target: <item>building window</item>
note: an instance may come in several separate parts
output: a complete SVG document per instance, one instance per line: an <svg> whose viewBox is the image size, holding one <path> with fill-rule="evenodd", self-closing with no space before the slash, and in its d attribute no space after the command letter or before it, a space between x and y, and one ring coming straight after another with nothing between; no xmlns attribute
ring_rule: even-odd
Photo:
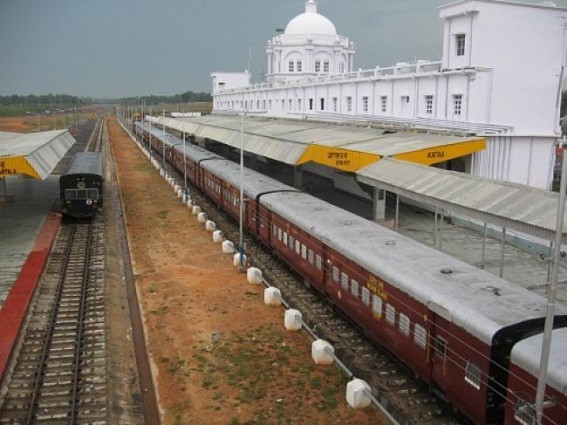
<svg viewBox="0 0 567 425"><path fill-rule="evenodd" d="M330 67L329 61L324 61L323 66L323 72L325 73L329 73Z"/></svg>
<svg viewBox="0 0 567 425"><path fill-rule="evenodd" d="M414 342L420 347L424 349L426 348L427 338L427 334L426 329L422 326L418 324L414 324Z"/></svg>
<svg viewBox="0 0 567 425"><path fill-rule="evenodd" d="M425 113L428 115L432 115L433 111L433 95L426 95L425 98Z"/></svg>
<svg viewBox="0 0 567 425"><path fill-rule="evenodd" d="M289 99L289 110L292 111L293 109L293 103L292 99Z"/></svg>
<svg viewBox="0 0 567 425"><path fill-rule="evenodd" d="M302 71L302 62L303 61L299 60L296 63L296 68L298 73L301 73Z"/></svg>
<svg viewBox="0 0 567 425"><path fill-rule="evenodd" d="M344 73L345 71L345 66L344 62L340 62L339 65L339 73Z"/></svg>
<svg viewBox="0 0 567 425"><path fill-rule="evenodd" d="M272 107L272 101L270 98L269 103L269 108L271 111Z"/></svg>
<svg viewBox="0 0 567 425"><path fill-rule="evenodd" d="M320 110L323 111L325 110L325 100L324 98L320 98Z"/></svg>
<svg viewBox="0 0 567 425"><path fill-rule="evenodd" d="M401 313L400 312L399 319L399 329L402 334L406 336L409 336L410 332L410 321L409 317Z"/></svg>
<svg viewBox="0 0 567 425"><path fill-rule="evenodd" d="M294 71L294 61L289 61L289 67L288 71L291 73L295 72Z"/></svg>
<svg viewBox="0 0 567 425"><path fill-rule="evenodd" d="M409 104L410 101L410 97L406 95L402 96L401 97L401 103L404 104Z"/></svg>
<svg viewBox="0 0 567 425"><path fill-rule="evenodd" d="M459 56L464 56L465 54L465 34L458 34L454 37L456 38L456 55Z"/></svg>
<svg viewBox="0 0 567 425"><path fill-rule="evenodd" d="M286 111L285 110L285 99L283 99L281 100L281 104L282 110Z"/></svg>
<svg viewBox="0 0 567 425"><path fill-rule="evenodd" d="M337 112L338 99L335 97L332 98L333 112Z"/></svg>
<svg viewBox="0 0 567 425"><path fill-rule="evenodd" d="M313 98L310 98L309 101L309 110L311 111L313 110L313 106L315 105L313 105L314 101Z"/></svg>
<svg viewBox="0 0 567 425"><path fill-rule="evenodd" d="M381 111L382 113L386 113L387 112L388 98L387 96L381 96Z"/></svg>
<svg viewBox="0 0 567 425"><path fill-rule="evenodd" d="M363 112L368 112L368 103L369 105L368 98L369 100L368 96L364 96L362 99Z"/></svg>
<svg viewBox="0 0 567 425"><path fill-rule="evenodd" d="M454 114L454 115L459 116L462 114L462 94L455 94L454 96L453 94Z"/></svg>
<svg viewBox="0 0 567 425"><path fill-rule="evenodd" d="M467 362L465 373L465 381L477 389L480 389L481 379L481 371L480 367L473 363Z"/></svg>
<svg viewBox="0 0 567 425"><path fill-rule="evenodd" d="M298 99L298 111L300 111L301 113L302 107L302 99Z"/></svg>
<svg viewBox="0 0 567 425"><path fill-rule="evenodd" d="M315 63L315 72L318 73L321 71L321 64L320 60L316 60Z"/></svg>
<svg viewBox="0 0 567 425"><path fill-rule="evenodd" d="M347 96L346 98L347 106L347 111L350 112L352 111L352 98L351 96Z"/></svg>

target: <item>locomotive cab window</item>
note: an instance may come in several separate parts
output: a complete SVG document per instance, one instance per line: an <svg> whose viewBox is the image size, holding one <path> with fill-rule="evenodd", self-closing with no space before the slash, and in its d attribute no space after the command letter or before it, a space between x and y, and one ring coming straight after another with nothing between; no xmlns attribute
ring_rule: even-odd
<svg viewBox="0 0 567 425"><path fill-rule="evenodd" d="M65 198L68 200L72 200L76 199L76 191L73 189L66 189L65 192Z"/></svg>

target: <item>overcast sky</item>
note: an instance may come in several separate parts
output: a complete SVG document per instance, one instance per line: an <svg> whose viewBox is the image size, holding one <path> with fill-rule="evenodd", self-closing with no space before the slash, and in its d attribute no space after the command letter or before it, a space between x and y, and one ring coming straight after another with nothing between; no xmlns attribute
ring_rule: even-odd
<svg viewBox="0 0 567 425"><path fill-rule="evenodd" d="M217 71L242 71L247 68L249 48L252 54L252 74L256 81L266 70L265 44L275 33L275 28L284 28L291 19L304 11L304 0L0 0L0 95L23 94L66 94L99 98L113 98L154 94L167 95L179 94L189 90L210 92L210 73ZM420 59L440 60L442 25L436 8L450 0L318 0L318 12L330 19L335 25L339 34L349 37L356 45L355 68L363 68L392 65L396 62ZM567 7L567 0L554 0L558 6Z"/></svg>

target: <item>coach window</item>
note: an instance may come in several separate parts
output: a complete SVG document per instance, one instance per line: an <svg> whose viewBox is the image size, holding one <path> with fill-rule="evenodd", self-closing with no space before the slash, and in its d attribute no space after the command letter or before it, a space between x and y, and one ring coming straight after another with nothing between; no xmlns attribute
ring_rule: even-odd
<svg viewBox="0 0 567 425"><path fill-rule="evenodd" d="M290 235L288 239L288 249L289 247L292 251L294 249L295 245L295 238Z"/></svg>
<svg viewBox="0 0 567 425"><path fill-rule="evenodd" d="M481 377L481 371L480 367L473 363L467 362L465 373L465 381L477 389L480 389Z"/></svg>
<svg viewBox="0 0 567 425"><path fill-rule="evenodd" d="M341 284L342 288L348 291L349 285L349 278L347 274L343 272L341 274Z"/></svg>
<svg viewBox="0 0 567 425"><path fill-rule="evenodd" d="M515 404L514 413L514 419L519 423L523 425L534 425L536 422L536 415L535 406L529 401L522 399L519 395Z"/></svg>
<svg viewBox="0 0 567 425"><path fill-rule="evenodd" d="M382 309L383 303L382 298L376 295L373 295L372 304L372 312L375 317L379 319L382 317Z"/></svg>
<svg viewBox="0 0 567 425"><path fill-rule="evenodd" d="M433 341L433 345L432 343L433 349L435 354L441 357L446 357L447 346L447 342L444 338L437 336Z"/></svg>
<svg viewBox="0 0 567 425"><path fill-rule="evenodd" d="M426 348L427 338L427 334L426 329L422 326L416 323L414 326L414 342L420 347L424 349Z"/></svg>
<svg viewBox="0 0 567 425"><path fill-rule="evenodd" d="M302 244L301 249L301 255L304 260L307 260L307 248L306 246Z"/></svg>
<svg viewBox="0 0 567 425"><path fill-rule="evenodd" d="M368 307L369 305L370 307L370 292L368 288L363 286L361 290L361 298L364 305Z"/></svg>
<svg viewBox="0 0 567 425"><path fill-rule="evenodd" d="M314 265L314 254L313 250L309 249L308 250L308 262L312 265Z"/></svg>
<svg viewBox="0 0 567 425"><path fill-rule="evenodd" d="M297 240L295 240L295 251L297 255L300 255L301 253L301 243Z"/></svg>
<svg viewBox="0 0 567 425"><path fill-rule="evenodd" d="M337 283L339 282L339 271L338 267L334 266L332 268L332 280Z"/></svg>
<svg viewBox="0 0 567 425"><path fill-rule="evenodd" d="M394 325L395 325L395 316L396 312L394 307L392 305L388 304L386 304L385 312L386 320L389 324Z"/></svg>
<svg viewBox="0 0 567 425"><path fill-rule="evenodd" d="M315 258L315 263L318 270L322 270L322 259L320 255L318 253Z"/></svg>
<svg viewBox="0 0 567 425"><path fill-rule="evenodd" d="M282 229L278 227L278 238L281 243L282 240Z"/></svg>
<svg viewBox="0 0 567 425"><path fill-rule="evenodd" d="M356 298L358 298L359 294L359 285L357 281L353 279L351 281L351 294Z"/></svg>
<svg viewBox="0 0 567 425"><path fill-rule="evenodd" d="M283 241L284 245L286 245L287 247L288 241L288 236L287 232L283 232Z"/></svg>
<svg viewBox="0 0 567 425"><path fill-rule="evenodd" d="M409 317L404 314L400 313L399 318L399 329L402 334L406 336L409 336L410 330L410 321Z"/></svg>

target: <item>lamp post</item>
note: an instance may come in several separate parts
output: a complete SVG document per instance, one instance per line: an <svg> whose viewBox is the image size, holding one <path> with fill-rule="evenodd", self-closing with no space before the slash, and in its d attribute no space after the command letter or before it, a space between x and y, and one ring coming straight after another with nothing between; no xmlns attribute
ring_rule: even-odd
<svg viewBox="0 0 567 425"><path fill-rule="evenodd" d="M537 385L536 400L536 409L537 425L543 424L543 409L546 407L544 401L548 367L551 345L551 339L553 327L559 265L563 232L567 178L567 162L563 156L562 167L556 224L555 242L551 276L549 287L545 321L539 373Z"/></svg>
<svg viewBox="0 0 567 425"><path fill-rule="evenodd" d="M243 162L244 158L243 151L244 137L244 133L243 129L244 125L244 120L245 110L241 115L241 130L240 134L241 138L240 151L240 188L239 223L239 271L242 272L244 271L243 257L244 256L243 249L243 215L244 205L243 186L244 164Z"/></svg>
<svg viewBox="0 0 567 425"><path fill-rule="evenodd" d="M162 167L165 173L165 125L166 124L162 123L162 154L163 152L162 161ZM163 109L162 112L162 119L164 122L165 114L165 109Z"/></svg>

